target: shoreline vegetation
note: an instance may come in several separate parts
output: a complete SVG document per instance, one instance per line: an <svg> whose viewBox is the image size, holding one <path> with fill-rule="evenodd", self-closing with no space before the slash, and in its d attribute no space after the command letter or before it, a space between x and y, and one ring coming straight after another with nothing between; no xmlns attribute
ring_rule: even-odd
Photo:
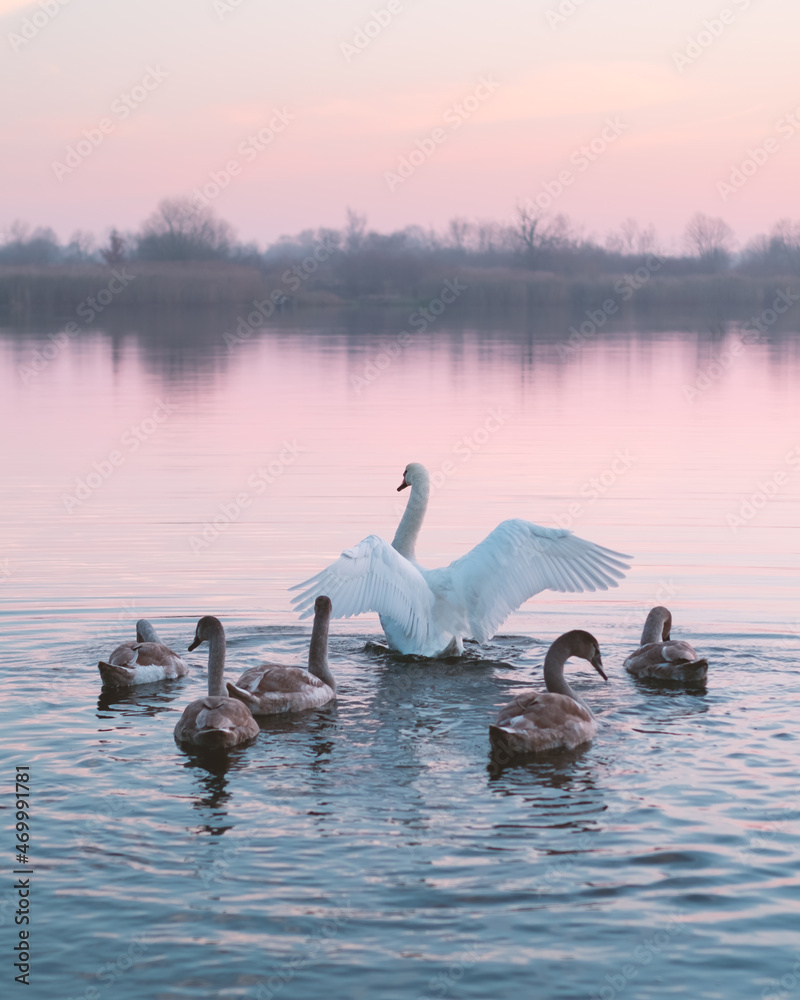
<svg viewBox="0 0 800 1000"><path fill-rule="evenodd" d="M235 307L247 315L255 309L263 318L257 324L300 309L338 308L355 306L417 308L437 299L449 280L459 292L446 310L461 314L466 310L483 314L531 314L539 311L633 313L640 311L700 311L731 318L770 307L782 291L794 306L794 295L800 300L800 277L790 274L754 275L731 272L720 274L666 274L653 256L625 273L570 275L505 267L436 266L412 280L395 285L385 281L380 289L353 294L328 286L322 273L316 282L309 278L296 288L287 279L287 272L228 262L126 262L115 267L96 264L79 264L45 267L30 265L0 267L0 316L7 320L20 321L53 316L90 321L113 304L114 309L129 308Z"/></svg>
<svg viewBox="0 0 800 1000"><path fill-rule="evenodd" d="M663 249L653 230L628 219L602 243L582 235L564 215L549 216L529 204L518 206L511 224L453 219L443 234L413 226L386 235L368 230L365 218L349 210L344 228L307 230L293 237L284 237L264 250L235 242L231 227L207 206L197 206L188 198L164 199L136 234L110 230L105 245L97 247L92 234L77 232L62 246L52 231L14 223L0 242L0 317L18 323L51 316L88 324L107 309L222 307L238 310L255 328L298 309L353 307L431 309L431 319L443 314L532 315L554 310L593 320L598 327L615 314L692 311L724 320L775 308L784 327L800 297L800 224L784 220L737 251L733 232L724 220L696 213L687 225L681 249Z"/></svg>

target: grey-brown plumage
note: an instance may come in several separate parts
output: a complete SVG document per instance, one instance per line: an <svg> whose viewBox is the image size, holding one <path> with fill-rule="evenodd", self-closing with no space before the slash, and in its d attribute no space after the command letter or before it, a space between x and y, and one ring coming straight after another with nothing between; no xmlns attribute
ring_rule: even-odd
<svg viewBox="0 0 800 1000"><path fill-rule="evenodd" d="M329 668L327 655L328 631L331 612L331 600L326 596L318 596L315 602L315 614L309 650L308 669L292 666L263 664L244 671L235 684L226 684L229 694L245 703L254 715L273 715L319 707L336 698L336 683Z"/></svg>
<svg viewBox="0 0 800 1000"><path fill-rule="evenodd" d="M564 676L564 665L569 657L576 656L588 660L601 676L606 679L597 640L587 631L573 630L556 639L547 652L544 665L545 692L527 692L515 698L500 711L494 725L490 726L490 740L493 750L512 756L561 748L571 749L592 739L597 731L597 723L589 707L570 687Z"/></svg>
<svg viewBox="0 0 800 1000"><path fill-rule="evenodd" d="M699 657L692 645L686 641L671 639L672 616L669 610L662 606L656 606L649 612L643 629L640 648L626 658L623 664L624 668L635 677L678 681L689 684L702 684L707 680L708 660Z"/></svg>
<svg viewBox="0 0 800 1000"><path fill-rule="evenodd" d="M162 643L151 623L144 619L137 621L137 640L123 643L112 652L106 661L98 661L98 667L103 685L109 687L123 687L155 682L166 679L173 679L186 675L189 671L188 665L177 653Z"/></svg>
<svg viewBox="0 0 800 1000"><path fill-rule="evenodd" d="M204 641L209 641L208 682L208 695L193 702L187 706L175 727L174 736L177 742L203 748L221 748L235 746L253 739L259 732L258 724L247 707L241 701L225 696L224 675L226 640L223 627L220 621L212 616L205 616L198 621L195 637L189 648L190 652Z"/></svg>

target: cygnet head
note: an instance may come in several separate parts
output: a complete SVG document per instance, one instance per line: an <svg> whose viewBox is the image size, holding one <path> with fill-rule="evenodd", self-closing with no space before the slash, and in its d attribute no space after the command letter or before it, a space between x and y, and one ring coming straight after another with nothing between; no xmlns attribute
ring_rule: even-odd
<svg viewBox="0 0 800 1000"><path fill-rule="evenodd" d="M211 639L213 635L218 634L222 631L222 626L219 620L213 616L204 616L197 623L195 636L188 648L190 652L202 643Z"/></svg>
<svg viewBox="0 0 800 1000"><path fill-rule="evenodd" d="M603 668L601 655L598 643L594 636L583 630L574 630L567 635L571 649L571 655L582 658L590 662L603 679L608 680Z"/></svg>
<svg viewBox="0 0 800 1000"><path fill-rule="evenodd" d="M426 468L422 464L414 462L415 463L409 463L404 471L402 483L397 489L398 492L408 487L419 485L429 480L429 475Z"/></svg>
<svg viewBox="0 0 800 1000"><path fill-rule="evenodd" d="M314 606L314 610L315 616L330 617L332 609L332 603L329 597L321 595L316 598Z"/></svg>

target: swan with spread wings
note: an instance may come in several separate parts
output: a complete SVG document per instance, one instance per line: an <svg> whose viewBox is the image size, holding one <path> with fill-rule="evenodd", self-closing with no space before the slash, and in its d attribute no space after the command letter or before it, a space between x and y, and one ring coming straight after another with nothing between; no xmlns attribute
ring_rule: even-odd
<svg viewBox="0 0 800 1000"><path fill-rule="evenodd" d="M390 648L404 654L432 657L461 655L464 637L484 643L494 635L509 615L535 594L547 589L564 592L605 590L618 584L628 566L628 557L579 538L566 529L548 529L517 518L504 521L473 549L446 567L430 570L419 566L414 550L430 497L430 475L419 462L407 465L399 490L411 487L409 500L391 545L374 534L365 538L321 572L291 589L300 591L292 600L303 619L313 614L315 597L325 594L331 598L335 619L377 611Z"/></svg>

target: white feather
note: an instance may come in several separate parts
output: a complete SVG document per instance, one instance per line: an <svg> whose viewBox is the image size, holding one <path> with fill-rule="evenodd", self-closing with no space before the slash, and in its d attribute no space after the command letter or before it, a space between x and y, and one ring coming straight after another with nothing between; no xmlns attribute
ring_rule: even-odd
<svg viewBox="0 0 800 1000"><path fill-rule="evenodd" d="M163 665L145 665L137 664L134 673L136 684L143 684L152 683L163 680L169 676Z"/></svg>
<svg viewBox="0 0 800 1000"><path fill-rule="evenodd" d="M315 597L325 594L331 598L334 618L378 612L390 645L402 653L432 656L461 651L464 636L486 643L511 613L536 594L546 589L564 592L592 591L617 586L628 566L620 554L577 537L565 529L549 529L518 519L504 521L472 550L443 569L426 570L415 561L414 546L427 505L430 479L425 468L415 463L407 467L403 482L412 486L412 495L392 545L373 534L343 553L333 564L292 590L302 591L292 600L303 618L312 614Z"/></svg>

